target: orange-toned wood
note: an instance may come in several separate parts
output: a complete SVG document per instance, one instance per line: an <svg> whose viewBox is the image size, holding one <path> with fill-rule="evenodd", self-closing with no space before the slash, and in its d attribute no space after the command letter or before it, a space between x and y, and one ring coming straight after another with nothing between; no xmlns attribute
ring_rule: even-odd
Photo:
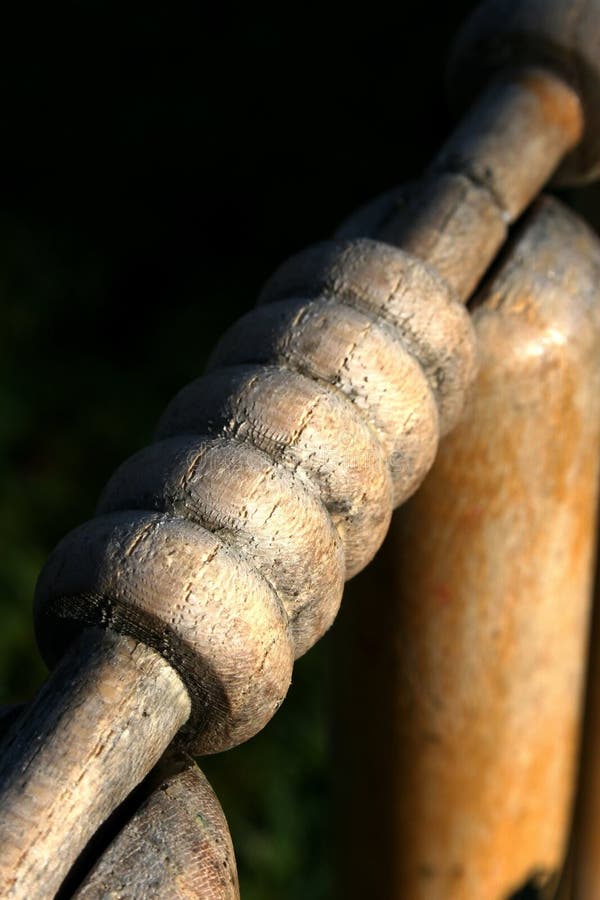
<svg viewBox="0 0 600 900"><path fill-rule="evenodd" d="M600 435L600 253L597 240L579 220L554 201L540 203L481 296L474 317L480 348L480 373L463 422L441 444L437 461L421 489L395 516L389 537L374 564L350 586L340 625L339 688L341 733L334 770L339 774L340 826L345 860L340 867L343 897L379 900L502 900L531 877L561 867L571 806L578 737L581 687L586 643Z"/></svg>
<svg viewBox="0 0 600 900"><path fill-rule="evenodd" d="M573 827L569 864L559 900L596 900L600 895L600 582L597 570L594 603L589 649L589 659L587 677L587 690L578 791Z"/></svg>

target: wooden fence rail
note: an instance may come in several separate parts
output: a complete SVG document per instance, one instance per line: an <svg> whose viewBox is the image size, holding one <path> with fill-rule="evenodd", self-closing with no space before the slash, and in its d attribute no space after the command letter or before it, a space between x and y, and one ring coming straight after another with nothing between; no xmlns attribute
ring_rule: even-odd
<svg viewBox="0 0 600 900"><path fill-rule="evenodd" d="M488 0L474 16L458 39L452 66L453 89L468 110L420 183L385 195L346 224L337 240L310 249L285 264L266 285L257 308L235 325L218 344L206 374L179 393L161 419L156 442L125 463L106 486L95 518L72 532L57 546L40 575L35 600L38 644L55 672L7 737L0 765L0 882L3 896L30 900L54 896L78 856L103 821L153 767L171 742L195 755L230 749L258 732L282 704L295 661L333 624L345 581L369 564L385 537L393 510L415 492L433 463L439 439L457 423L476 370L474 329L464 304L503 244L508 230L559 166L563 180L590 180L600 166L600 58L600 2ZM546 204L534 217L525 241L551 244L565 227L558 208ZM82 894L89 897L118 862L108 853ZM142 832L134 818L115 846L127 855L130 836L137 848ZM518 256L517 279L537 278L536 262ZM576 298L582 285L564 276L562 284ZM230 877L207 893L236 890ZM581 265L576 245L571 250L574 268ZM118 896L134 896L131 884Z"/></svg>

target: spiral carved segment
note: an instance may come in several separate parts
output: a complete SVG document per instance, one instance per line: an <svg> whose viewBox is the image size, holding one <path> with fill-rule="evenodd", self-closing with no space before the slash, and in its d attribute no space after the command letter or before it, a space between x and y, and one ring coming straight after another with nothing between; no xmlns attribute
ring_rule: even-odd
<svg viewBox="0 0 600 900"><path fill-rule="evenodd" d="M328 626L338 610L344 576L344 553L342 540L318 495L290 470L280 465L255 446L221 437L209 438L175 437L150 445L124 463L109 482L100 500L99 511L106 512L121 509L151 509L188 519L215 533L243 556L247 557L265 580L272 586L285 609L297 656L306 651L319 633Z"/></svg>
<svg viewBox="0 0 600 900"><path fill-rule="evenodd" d="M266 286L260 306L227 331L213 355L208 373L182 390L169 405L159 425L157 442L126 461L106 486L95 518L70 534L58 545L42 572L36 594L37 629L42 650L51 661L61 652L80 623L99 623L137 637L162 652L184 679L192 700L192 715L182 736L195 754L221 751L246 740L263 727L281 703L289 685L293 662L327 631L338 611L344 581L368 564L385 537L393 508L414 492L433 462L440 433L453 425L475 368L474 338L468 314L430 267L397 249L370 240L334 241L311 249L287 263Z"/></svg>
<svg viewBox="0 0 600 900"><path fill-rule="evenodd" d="M475 374L475 347L469 314L436 270L410 254L386 243L365 239L322 242L287 260L266 284L259 298L259 305L295 297L323 297L332 298L389 324L395 337L418 362L426 376L438 407L440 435L444 435L454 426L461 412L465 391Z"/></svg>
<svg viewBox="0 0 600 900"><path fill-rule="evenodd" d="M342 538L345 552L345 577L349 578L364 567L377 551L387 533L392 509L392 480L384 450L374 431L356 408L342 393L292 370L273 366L232 366L211 372L184 388L168 407L159 425L160 435L200 433L221 434L233 440L249 442L261 449L281 465L292 470L312 491L316 491Z"/></svg>

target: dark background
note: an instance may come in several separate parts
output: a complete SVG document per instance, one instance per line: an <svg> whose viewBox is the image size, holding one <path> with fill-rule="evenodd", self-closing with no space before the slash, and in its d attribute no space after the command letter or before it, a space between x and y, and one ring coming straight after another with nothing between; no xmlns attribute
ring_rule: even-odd
<svg viewBox="0 0 600 900"><path fill-rule="evenodd" d="M252 305L260 284L280 261L306 244L327 236L343 216L374 194L419 173L450 127L442 81L449 41L471 2L370 4L353 14L346 8L280 5L278 13L186 4L125 4L107 1L13 8L1 36L2 138L0 149L0 651L0 700L29 698L45 674L33 644L30 607L35 578L50 549L65 532L90 516L103 483L118 463L149 440L159 413L174 392L201 371L207 353L225 327ZM288 701L271 725L245 747L206 761L205 769L223 802L235 839L244 900L317 899L329 896L332 835L328 825L328 673L330 636L298 664Z"/></svg>

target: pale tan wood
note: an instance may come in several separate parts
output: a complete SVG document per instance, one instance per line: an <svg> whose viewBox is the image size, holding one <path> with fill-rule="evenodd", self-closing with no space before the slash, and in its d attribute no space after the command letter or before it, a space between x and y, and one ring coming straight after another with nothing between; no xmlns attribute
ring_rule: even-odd
<svg viewBox="0 0 600 900"><path fill-rule="evenodd" d="M103 900L108 897L118 900L145 900L150 897L165 900L183 900L188 897L197 900L240 900L235 859L227 822L216 797L204 775L191 759L182 754L169 754L152 775L155 786L129 821L118 834L73 896L78 900Z"/></svg>
<svg viewBox="0 0 600 900"><path fill-rule="evenodd" d="M470 296L506 238L507 224L501 210L488 190L474 183L462 173L429 173L422 179L396 188L381 195L347 219L336 233L341 238L357 238L375 234L380 240L399 247L416 258L427 262L461 299L465 300Z"/></svg>
<svg viewBox="0 0 600 900"><path fill-rule="evenodd" d="M99 502L98 513L111 512L118 509L148 509L182 515L217 533L231 545L250 558L257 569L274 588L286 611L296 656L302 655L330 626L340 606L345 574L345 557L343 543L320 497L293 471L280 465L257 447L220 438L175 437L149 446L124 463L110 480Z"/></svg>
<svg viewBox="0 0 600 900"><path fill-rule="evenodd" d="M74 643L35 700L28 707L4 740L0 762L0 896L22 900L45 900L54 896L75 858L98 827L158 760L164 748L190 715L190 700L181 679L157 652L132 639L107 631L89 630Z"/></svg>
<svg viewBox="0 0 600 900"><path fill-rule="evenodd" d="M438 441L438 416L435 398L420 364L404 346L396 331L380 319L333 298L323 297L310 300L285 300L255 309L232 326L221 339L212 355L209 369L246 363L275 363L335 387L348 397L373 428L384 450L392 476L394 505L398 505L416 489L433 463Z"/></svg>
<svg viewBox="0 0 600 900"><path fill-rule="evenodd" d="M348 575L360 570L371 560L385 537L392 512L392 479L384 450L375 432L355 408L341 393L305 376L279 367L263 366L231 366L203 376L182 389L168 406L159 423L158 434L160 438L189 434L225 435L229 439L249 442L295 472L317 491L343 540Z"/></svg>
<svg viewBox="0 0 600 900"><path fill-rule="evenodd" d="M569 149L576 145L583 132L582 107L577 93L552 72L540 69L523 69L497 78L484 90L448 139L430 166L423 181L401 186L382 195L349 218L337 233L342 238L376 235L381 240L400 247L431 265L464 301L468 299L504 241L508 224L514 221L534 198L554 172Z"/></svg>
<svg viewBox="0 0 600 900"><path fill-rule="evenodd" d="M197 898L201 900L239 900L239 889L234 851L225 815L208 781L193 760L183 752L170 748L145 778L139 788L107 823L78 860L74 871L90 872L82 877L70 872L68 883L63 885L66 895L89 900L108 896L125 900L150 897L171 898ZM0 707L0 736L5 735L25 709L24 704Z"/></svg>
<svg viewBox="0 0 600 900"><path fill-rule="evenodd" d="M380 318L400 334L403 346L419 361L437 403L441 435L445 434L461 415L465 391L473 378L476 364L475 342L469 315L437 270L403 250L379 241L359 239L328 241L310 247L287 260L266 283L259 298L259 304L271 304L285 299L330 297Z"/></svg>
<svg viewBox="0 0 600 900"><path fill-rule="evenodd" d="M211 496L214 535L201 526L208 514L185 502L190 470L203 457L196 444L174 480L178 485L184 480L183 501L160 512L128 510L105 512L64 539L45 566L36 593L38 635L49 656L62 651L74 629L71 620L102 624L133 635L159 650L184 679L192 701L192 715L182 735L196 751L212 752L245 740L269 718L282 700L289 682L293 655L289 621L284 601L273 587L278 578L261 577L252 564L253 541L230 546L231 508L245 497L248 484L242 479L244 455L236 457L221 439L201 478L212 479L216 465L229 465L229 496L218 489ZM397 493L411 491L430 463L437 440L437 410L427 375L402 343L401 330L353 307L327 301L322 311L317 304L306 311L307 329L289 332L289 340L306 359L306 374L294 373L289 364L242 369L234 366L223 382L225 391L219 402L219 372L200 380L211 401L199 405L192 390L177 399L163 422L188 432L182 413L210 432L213 420L226 439L252 439L261 451L259 467L251 447L248 452L250 478L264 479L265 451L283 468L276 479L289 490L295 481L285 475L287 463L279 450L287 451L303 485L330 511L342 541L352 550L343 525L356 521L357 513L376 525L381 540L390 515L394 479ZM318 515L302 537L312 550L321 521ZM317 336L330 327L330 354L318 348ZM270 521L279 504L267 494L263 521ZM126 496L115 504L129 506L128 493L132 483L130 471L120 482ZM380 501L365 518L366 499L373 491ZM175 465L166 443L157 446L158 455L167 453L167 469ZM243 374L237 392L230 372ZM362 442L367 452L357 457ZM226 401L224 410L214 405ZM277 348L271 354L277 364ZM285 322L281 340L286 341Z"/></svg>
<svg viewBox="0 0 600 900"><path fill-rule="evenodd" d="M574 782L594 540L600 442L600 250L596 237L558 202L546 200L536 207L473 312L480 350L480 372L463 421L443 442L430 476L410 502L395 514L390 534L374 564L352 586L341 617L341 655L337 660L341 717L334 771L339 778L342 897L380 900L502 900L535 874L559 869L564 855Z"/></svg>
<svg viewBox="0 0 600 900"><path fill-rule="evenodd" d="M285 697L291 679L293 652L286 612L270 584L239 554L216 535L196 523L169 514L129 510L99 515L66 536L46 562L36 589L38 643L50 659L62 653L70 635L81 621L131 635L156 649L183 678L193 706L181 738L195 754L221 751L250 738L270 719Z"/></svg>

